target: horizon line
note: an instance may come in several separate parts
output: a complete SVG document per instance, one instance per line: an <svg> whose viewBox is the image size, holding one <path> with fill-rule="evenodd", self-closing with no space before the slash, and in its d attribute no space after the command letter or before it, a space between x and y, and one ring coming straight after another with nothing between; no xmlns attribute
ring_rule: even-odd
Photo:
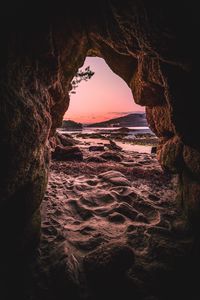
<svg viewBox="0 0 200 300"><path fill-rule="evenodd" d="M117 113L119 115L118 117L116 116L112 118L109 118L105 120L99 121L95 122L97 121L87 122L89 121L85 122L75 121L71 118L64 118L63 121L73 121L77 123L85 124L89 124L98 123L109 121L113 119L119 118L125 116L132 114L146 114L146 112L144 111L136 111L128 113L124 113L122 112L120 117L120 113L121 112Z"/></svg>

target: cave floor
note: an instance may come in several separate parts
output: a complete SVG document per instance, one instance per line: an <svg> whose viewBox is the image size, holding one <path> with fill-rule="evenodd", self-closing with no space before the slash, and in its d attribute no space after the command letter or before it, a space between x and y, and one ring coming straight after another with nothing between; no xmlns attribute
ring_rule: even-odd
<svg viewBox="0 0 200 300"><path fill-rule="evenodd" d="M71 295L69 299L109 299L113 297L127 299L130 293L136 295L136 299L177 299L175 289L180 296L178 285L182 283L181 276L184 260L190 250L192 242L189 229L179 211L176 201L176 179L162 170L154 154L121 151L120 155L121 161L108 160L104 162L91 162L91 157L97 157L100 153L91 153L84 149L84 160L80 162L72 162L52 161L47 192L41 207L42 219L42 235L35 268L35 279L38 299L63 299L63 295Z"/></svg>

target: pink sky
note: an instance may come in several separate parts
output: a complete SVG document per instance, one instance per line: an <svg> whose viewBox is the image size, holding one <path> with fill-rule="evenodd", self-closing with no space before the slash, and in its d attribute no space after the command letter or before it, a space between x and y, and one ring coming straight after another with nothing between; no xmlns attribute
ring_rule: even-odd
<svg viewBox="0 0 200 300"><path fill-rule="evenodd" d="M64 119L68 119L83 123L90 123L102 121L134 112L144 112L144 108L134 103L133 97L130 89L125 82L121 78L111 71L111 70L102 58L92 57L87 57L82 68L90 66L91 70L95 72L92 78L86 82L81 82L76 90L76 94L72 94L70 97L70 104L68 110L64 115Z"/></svg>

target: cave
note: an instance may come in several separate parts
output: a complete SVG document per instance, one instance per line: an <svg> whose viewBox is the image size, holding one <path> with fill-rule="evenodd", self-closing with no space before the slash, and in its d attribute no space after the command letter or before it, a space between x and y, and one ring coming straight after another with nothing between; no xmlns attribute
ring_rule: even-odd
<svg viewBox="0 0 200 300"><path fill-rule="evenodd" d="M5 287L2 292L7 292L5 299L11 299L10 286L14 286L16 292L24 292L22 299L30 299L27 295L31 284L25 275L30 269L30 263L34 258L40 238L40 228L41 224L40 207L47 186L50 158L49 140L54 136L56 129L60 126L63 116L69 105L69 93L71 86L71 80L82 65L86 56L95 56L102 57L113 71L123 79L131 89L136 103L146 107L147 119L151 129L159 138L158 159L163 168L179 177L177 196L177 204L181 208L183 216L192 236L192 244L185 258L179 262L179 274L185 274L179 278L177 293L174 298L198 299L197 277L193 276L199 269L199 263L200 177L200 142L198 134L199 125L197 92L198 84L196 73L198 66L198 48L196 41L198 34L199 22L196 5L185 0L180 5L176 3L140 0L134 1L105 1L98 3L88 1L68 5L63 3L55 4L48 3L48 7L32 2L28 4L23 1L12 5L12 9L7 5L1 10L1 99L0 103L1 157L1 210L1 276ZM169 299L167 295L157 299ZM186 273L192 275L190 281ZM18 276L22 272L22 277Z"/></svg>

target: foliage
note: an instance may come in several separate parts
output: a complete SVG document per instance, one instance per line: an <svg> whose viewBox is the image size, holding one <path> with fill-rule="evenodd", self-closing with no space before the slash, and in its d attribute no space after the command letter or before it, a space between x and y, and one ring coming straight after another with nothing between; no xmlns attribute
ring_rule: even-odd
<svg viewBox="0 0 200 300"><path fill-rule="evenodd" d="M76 92L75 90L78 86L80 82L84 80L84 81L88 81L94 74L94 73L90 68L90 66L87 66L84 70L82 69L78 70L78 71L74 77L71 83L72 86L72 90L71 88L70 94L75 94Z"/></svg>

